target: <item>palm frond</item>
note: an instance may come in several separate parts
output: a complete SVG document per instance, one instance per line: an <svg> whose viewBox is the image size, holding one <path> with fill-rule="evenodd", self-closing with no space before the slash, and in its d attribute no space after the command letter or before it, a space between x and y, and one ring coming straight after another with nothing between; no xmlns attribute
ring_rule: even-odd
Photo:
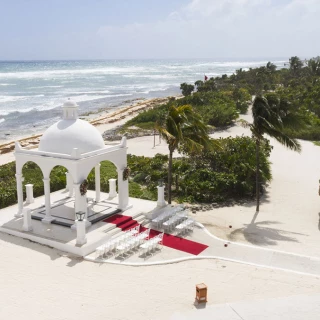
<svg viewBox="0 0 320 320"><path fill-rule="evenodd" d="M301 146L297 139L292 139L282 132L274 128L272 128L270 127L268 132L266 132L269 136L274 138L279 142L288 148L298 152L301 152Z"/></svg>

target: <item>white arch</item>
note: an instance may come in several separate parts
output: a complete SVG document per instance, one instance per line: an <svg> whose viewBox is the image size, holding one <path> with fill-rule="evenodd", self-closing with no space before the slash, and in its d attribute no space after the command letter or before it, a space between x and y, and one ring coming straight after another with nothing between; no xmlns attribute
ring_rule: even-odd
<svg viewBox="0 0 320 320"><path fill-rule="evenodd" d="M123 180L123 171L127 165L127 153L126 140L124 137L119 145L110 146L106 146L102 149L82 154L77 149L73 149L71 155L53 153L35 150L30 150L22 149L19 143L16 143L15 155L16 161L16 175L17 183L18 205L18 216L20 216L23 208L22 167L26 162L31 161L37 164L41 169L43 176L45 195L46 216L43 221L46 222L52 222L50 211L51 207L50 202L50 173L55 166L62 166L66 168L71 176L75 187L75 211L86 211L87 207L86 201L83 200L79 190L79 186L87 177L91 170L103 161L109 161L116 166L118 175L118 197L119 201L118 208L125 211L129 206L129 199L128 180Z"/></svg>

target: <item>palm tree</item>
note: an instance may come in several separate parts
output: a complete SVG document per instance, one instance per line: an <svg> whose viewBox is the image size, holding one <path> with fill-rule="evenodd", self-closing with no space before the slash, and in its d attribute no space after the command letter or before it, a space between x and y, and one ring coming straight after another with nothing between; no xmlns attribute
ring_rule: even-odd
<svg viewBox="0 0 320 320"><path fill-rule="evenodd" d="M295 56L294 56L289 59L290 70L293 71L294 74L297 74L298 71L302 69L303 65L303 61L301 61L299 57Z"/></svg>
<svg viewBox="0 0 320 320"><path fill-rule="evenodd" d="M260 200L260 181L259 177L260 169L259 157L261 144L264 140L264 136L265 134L276 139L279 142L292 150L300 152L301 151L301 147L298 141L289 137L283 133L284 125L289 126L291 121L293 123L299 123L294 118L292 119L284 114L279 108L280 104L276 106L271 107L265 97L261 96L257 96L254 100L252 108L253 123L251 124L243 122L245 126L249 127L256 144L256 212L259 212Z"/></svg>
<svg viewBox="0 0 320 320"><path fill-rule="evenodd" d="M270 72L272 73L276 71L277 67L277 66L269 61L266 66L266 69Z"/></svg>
<svg viewBox="0 0 320 320"><path fill-rule="evenodd" d="M190 105L176 106L172 104L168 107L168 112L162 124L156 124L156 128L161 136L165 139L168 145L169 151L168 176L168 203L171 204L172 196L171 185L172 187L172 163L173 153L179 146L183 147L185 151L192 152L196 152L200 151L205 147L210 145L210 139L207 132L207 128L198 114L194 112Z"/></svg>
<svg viewBox="0 0 320 320"><path fill-rule="evenodd" d="M318 57L314 58L313 58L309 60L308 59L308 63L307 65L310 71L311 75L320 75L320 58Z"/></svg>

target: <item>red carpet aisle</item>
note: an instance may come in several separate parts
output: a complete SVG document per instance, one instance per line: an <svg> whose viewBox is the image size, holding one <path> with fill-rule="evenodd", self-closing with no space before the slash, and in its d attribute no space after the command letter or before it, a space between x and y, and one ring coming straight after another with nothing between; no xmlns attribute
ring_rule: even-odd
<svg viewBox="0 0 320 320"><path fill-rule="evenodd" d="M174 249L189 253L190 254L197 255L204 251L208 246L200 243L189 240L165 233L163 239L163 245ZM122 231L125 231L139 225L139 223L131 217L123 215L116 214L111 217L104 220L104 222L116 224L116 226L122 229ZM159 231L151 229L150 232L150 239L161 233ZM141 227L139 232L141 232L147 229L145 227Z"/></svg>

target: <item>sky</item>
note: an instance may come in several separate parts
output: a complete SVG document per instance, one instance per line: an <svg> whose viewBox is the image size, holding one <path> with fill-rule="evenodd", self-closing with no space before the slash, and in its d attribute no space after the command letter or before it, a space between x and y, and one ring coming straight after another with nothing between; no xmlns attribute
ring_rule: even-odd
<svg viewBox="0 0 320 320"><path fill-rule="evenodd" d="M302 58L308 58L320 55L320 25L318 21L320 14L320 0L0 0L1 17L0 22L0 60L41 60L64 59L136 59L205 58L224 59L271 58L290 57L296 55Z"/></svg>

